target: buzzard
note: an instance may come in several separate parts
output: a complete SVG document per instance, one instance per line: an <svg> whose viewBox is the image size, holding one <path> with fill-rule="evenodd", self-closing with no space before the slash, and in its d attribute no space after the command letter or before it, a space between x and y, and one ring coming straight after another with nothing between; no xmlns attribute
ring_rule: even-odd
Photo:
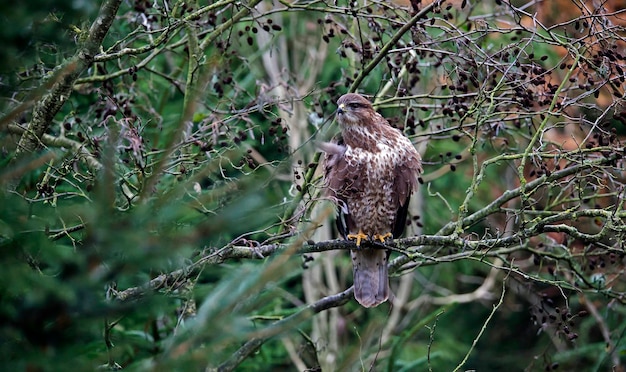
<svg viewBox="0 0 626 372"><path fill-rule="evenodd" d="M324 143L319 146L326 153L324 166L325 186L330 197L336 203L338 213L336 224L344 239L355 241L357 248L352 253L355 298L363 307L374 307L386 301L389 296L389 287L387 263L390 251L376 248L371 244L361 244L370 241L385 243L386 239L399 237L404 230L410 196L417 185L418 176L421 171L421 157L407 137L399 130L390 126L388 122L374 110L370 102L360 94L348 93L338 99L337 118L341 131L339 138L332 143Z"/></svg>

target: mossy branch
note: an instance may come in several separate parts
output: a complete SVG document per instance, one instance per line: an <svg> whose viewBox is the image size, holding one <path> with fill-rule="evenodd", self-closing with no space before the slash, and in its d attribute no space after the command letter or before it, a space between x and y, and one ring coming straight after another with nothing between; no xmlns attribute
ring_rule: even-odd
<svg viewBox="0 0 626 372"><path fill-rule="evenodd" d="M105 0L100 9L98 16L89 29L87 38L74 56L61 65L59 69L63 71L62 75L52 86L49 93L45 95L41 101L34 106L32 116L27 128L22 135L19 141L15 156L17 158L26 153L31 153L40 148L41 138L51 124L54 117L69 98L74 84L80 75L93 63L95 55L99 52L103 41L113 22L122 0Z"/></svg>
<svg viewBox="0 0 626 372"><path fill-rule="evenodd" d="M247 358L253 353L257 351L267 340L289 329L293 329L297 325L310 318L314 315L330 308L341 306L348 302L352 298L353 290L353 286L341 292L323 298L299 310L294 314L278 321L261 331L248 341L217 368L217 371L222 372L232 371Z"/></svg>

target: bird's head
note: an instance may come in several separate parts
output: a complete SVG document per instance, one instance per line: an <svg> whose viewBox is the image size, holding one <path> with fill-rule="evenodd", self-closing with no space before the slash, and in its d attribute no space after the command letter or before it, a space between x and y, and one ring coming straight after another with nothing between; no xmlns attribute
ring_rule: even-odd
<svg viewBox="0 0 626 372"><path fill-rule="evenodd" d="M345 126L354 125L365 122L363 121L372 114L373 110L371 103L364 97L355 93L349 93L340 97L337 103L338 107L337 112L337 119L340 125Z"/></svg>

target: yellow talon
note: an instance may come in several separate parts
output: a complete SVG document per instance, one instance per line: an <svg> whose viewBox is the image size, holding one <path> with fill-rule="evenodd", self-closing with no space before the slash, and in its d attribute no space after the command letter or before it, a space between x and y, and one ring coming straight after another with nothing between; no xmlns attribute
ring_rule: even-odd
<svg viewBox="0 0 626 372"><path fill-rule="evenodd" d="M378 240L382 243L384 243L386 238L388 238L392 237L392 235L389 231L388 233L382 235L380 234L375 234L374 236L374 240Z"/></svg>
<svg viewBox="0 0 626 372"><path fill-rule="evenodd" d="M361 241L361 240L366 239L369 237L361 231L363 230L358 230L360 231L356 234L348 234L347 237L350 240L356 239L356 243L357 247L360 247Z"/></svg>

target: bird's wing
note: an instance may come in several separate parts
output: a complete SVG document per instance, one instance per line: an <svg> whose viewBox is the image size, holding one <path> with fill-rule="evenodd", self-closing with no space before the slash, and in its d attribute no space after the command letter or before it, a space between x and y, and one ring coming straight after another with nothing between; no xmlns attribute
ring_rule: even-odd
<svg viewBox="0 0 626 372"><path fill-rule="evenodd" d="M395 177L392 189L394 207L397 211L392 233L394 238L399 237L403 232L406 225L406 220L411 193L416 189L419 175L422 172L420 155L415 149L412 143L398 131L398 137L396 150L401 159L397 163L395 171Z"/></svg>
<svg viewBox="0 0 626 372"><path fill-rule="evenodd" d="M358 162L346 155L347 148L340 137L333 142L320 144L320 148L325 152L324 167L327 194L335 201L337 208L337 214L336 224L339 232L345 239L350 232L356 230L356 226L353 220L346 204L347 196L359 192L363 189L364 185L362 174L363 170Z"/></svg>

